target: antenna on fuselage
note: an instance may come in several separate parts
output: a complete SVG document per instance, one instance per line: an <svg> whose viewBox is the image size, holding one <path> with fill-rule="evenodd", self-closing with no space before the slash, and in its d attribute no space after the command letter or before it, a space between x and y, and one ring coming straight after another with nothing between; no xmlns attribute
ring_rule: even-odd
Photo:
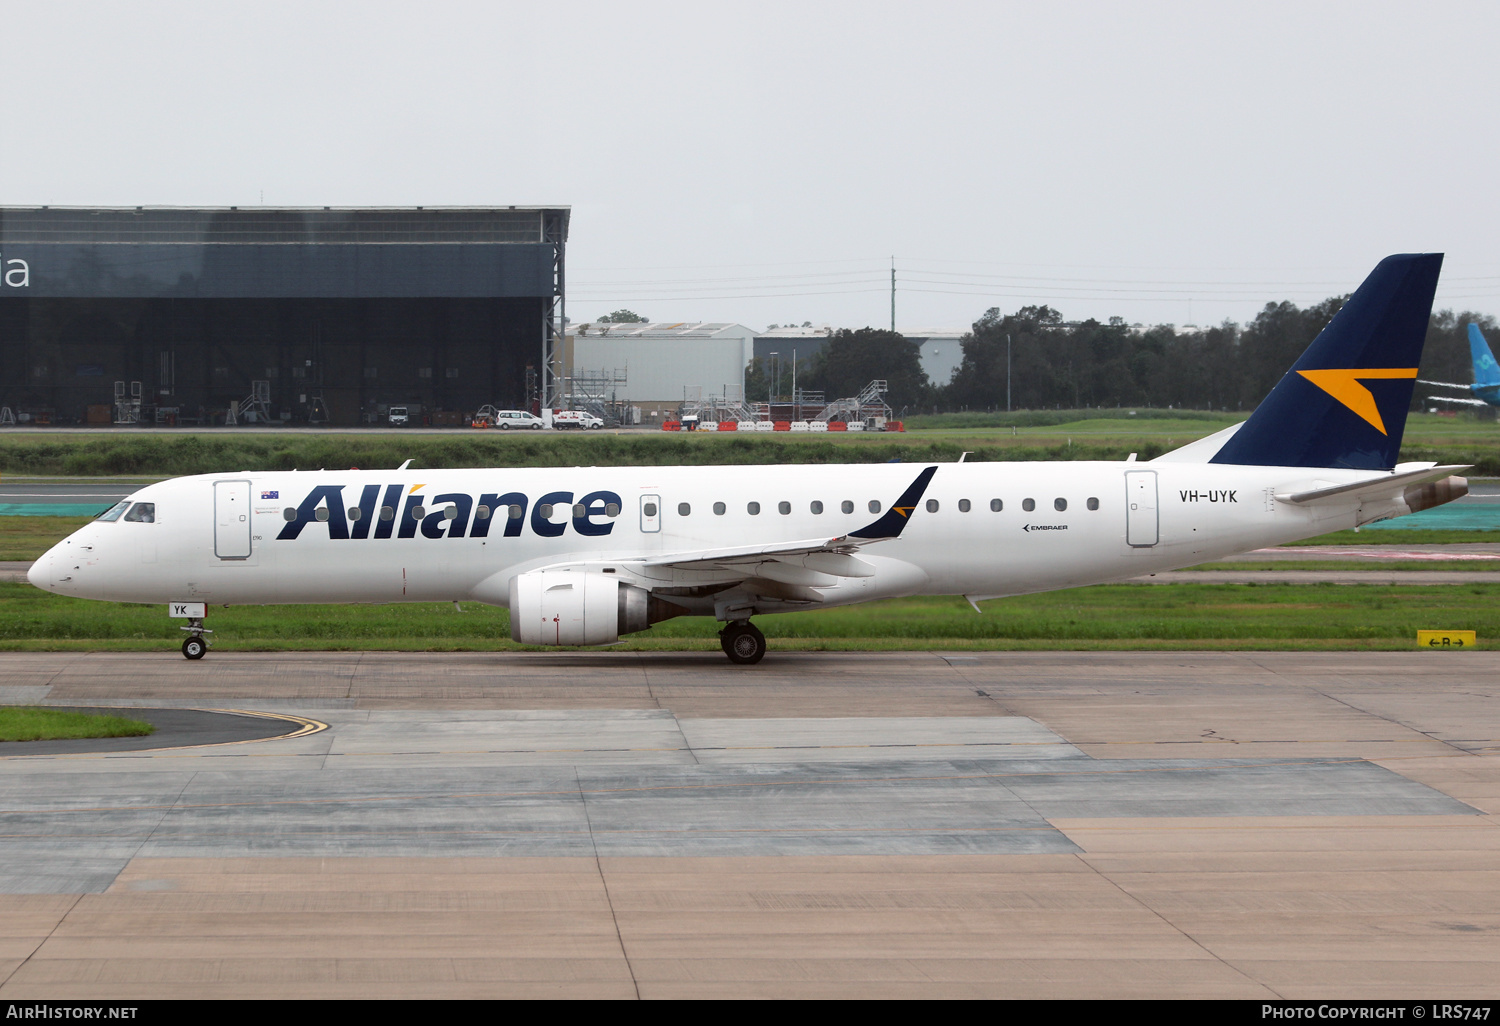
<svg viewBox="0 0 1500 1026"><path fill-rule="evenodd" d="M966 459L967 455L973 454L972 451L965 451L961 453L961 454L957 462L960 463L964 463Z"/></svg>
<svg viewBox="0 0 1500 1026"><path fill-rule="evenodd" d="M413 459L407 459L395 470L402 471L408 468L413 461Z"/></svg>

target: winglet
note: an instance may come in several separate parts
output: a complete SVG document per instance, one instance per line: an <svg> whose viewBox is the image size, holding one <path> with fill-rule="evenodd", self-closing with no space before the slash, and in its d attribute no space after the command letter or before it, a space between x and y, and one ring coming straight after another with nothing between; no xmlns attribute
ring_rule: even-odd
<svg viewBox="0 0 1500 1026"><path fill-rule="evenodd" d="M909 520L910 515L919 503L930 481L938 468L931 466L924 469L884 515L866 527L850 533L848 537L870 540L895 538L899 536Z"/></svg>

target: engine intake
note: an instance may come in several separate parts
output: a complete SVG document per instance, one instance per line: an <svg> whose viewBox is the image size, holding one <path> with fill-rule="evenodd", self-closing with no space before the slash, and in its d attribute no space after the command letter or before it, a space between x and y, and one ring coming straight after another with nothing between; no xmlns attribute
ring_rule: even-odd
<svg viewBox="0 0 1500 1026"><path fill-rule="evenodd" d="M592 571L538 570L516 576L510 581L509 602L512 639L523 644L561 646L612 644L624 635L648 629L652 624L687 612L683 608L655 597L646 590L623 582L611 575Z"/></svg>

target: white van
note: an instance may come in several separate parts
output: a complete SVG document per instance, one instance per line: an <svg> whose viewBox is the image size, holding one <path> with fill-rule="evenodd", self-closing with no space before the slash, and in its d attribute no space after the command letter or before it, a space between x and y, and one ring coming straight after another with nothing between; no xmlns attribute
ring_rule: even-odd
<svg viewBox="0 0 1500 1026"><path fill-rule="evenodd" d="M495 427L504 430L516 428L535 429L542 429L544 425L543 421L527 411L515 410L499 410L495 415Z"/></svg>
<svg viewBox="0 0 1500 1026"><path fill-rule="evenodd" d="M388 408L388 424L391 426L407 426L409 422L408 412L408 408L404 406L392 406Z"/></svg>

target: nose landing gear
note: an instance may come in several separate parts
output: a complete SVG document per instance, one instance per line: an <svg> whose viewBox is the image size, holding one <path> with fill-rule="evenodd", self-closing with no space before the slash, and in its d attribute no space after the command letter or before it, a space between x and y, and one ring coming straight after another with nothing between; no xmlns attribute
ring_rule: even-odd
<svg viewBox="0 0 1500 1026"><path fill-rule="evenodd" d="M747 620L731 621L720 633L721 647L732 663L747 665L758 663L766 653L766 640L763 634Z"/></svg>
<svg viewBox="0 0 1500 1026"><path fill-rule="evenodd" d="M203 627L203 619L199 617L189 618L189 625L179 628L190 633L182 645L182 652L187 659L194 660L201 659L206 653L211 643L205 636L214 632Z"/></svg>

